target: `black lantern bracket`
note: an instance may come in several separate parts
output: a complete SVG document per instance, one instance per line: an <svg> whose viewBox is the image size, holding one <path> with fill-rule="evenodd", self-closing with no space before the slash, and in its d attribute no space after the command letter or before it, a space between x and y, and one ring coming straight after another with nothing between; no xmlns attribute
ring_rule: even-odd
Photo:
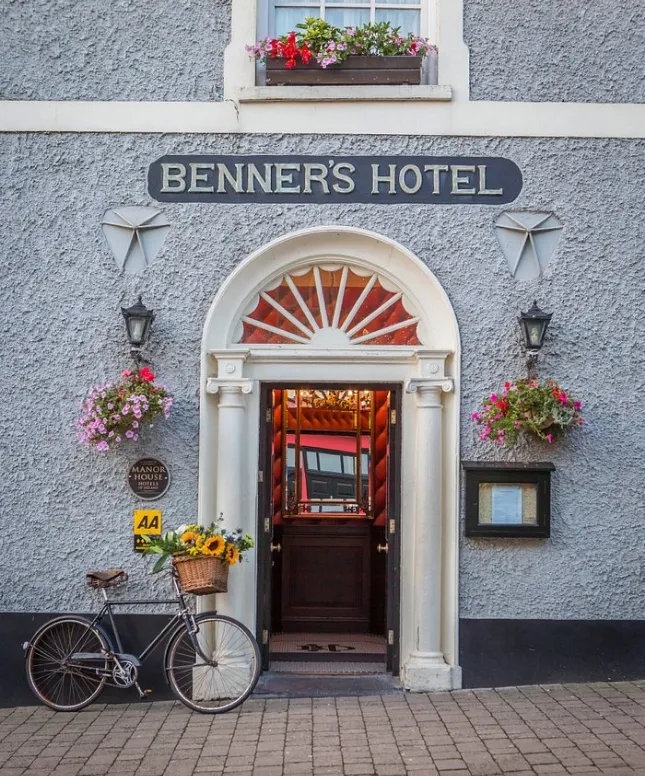
<svg viewBox="0 0 645 776"><path fill-rule="evenodd" d="M141 355L141 351L147 340L149 335L150 329L155 318L155 314L153 310L146 308L142 301L142 295L138 295L138 300L134 305L128 308L121 307L122 314L125 320L127 335L130 346L130 353L136 364L138 365L144 360Z"/></svg>
<svg viewBox="0 0 645 776"><path fill-rule="evenodd" d="M523 337L527 361L527 370L529 376L534 376L537 368L538 355L543 345L548 326L552 317L552 313L546 313L538 307L536 299L531 308L525 312L521 312L518 317Z"/></svg>

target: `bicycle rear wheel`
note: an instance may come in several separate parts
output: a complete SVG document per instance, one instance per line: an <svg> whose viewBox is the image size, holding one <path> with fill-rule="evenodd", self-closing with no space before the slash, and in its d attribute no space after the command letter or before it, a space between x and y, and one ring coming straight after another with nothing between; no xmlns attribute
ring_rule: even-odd
<svg viewBox="0 0 645 776"><path fill-rule="evenodd" d="M28 684L38 699L47 706L58 711L77 711L92 703L101 692L106 682L105 672L108 666L108 658L87 663L74 663L69 656L76 652L97 653L108 651L108 644L100 633L90 628L90 622L81 616L66 616L47 622L32 638L26 654L26 667Z"/></svg>
<svg viewBox="0 0 645 776"><path fill-rule="evenodd" d="M244 625L231 618L213 613L205 613L196 617L198 633L194 634L199 650L195 646L187 628L180 629L169 642L166 670L172 691L185 705L196 711L206 713L224 713L240 705L252 693L260 674L260 651L252 634ZM204 661L200 652L209 659Z"/></svg>

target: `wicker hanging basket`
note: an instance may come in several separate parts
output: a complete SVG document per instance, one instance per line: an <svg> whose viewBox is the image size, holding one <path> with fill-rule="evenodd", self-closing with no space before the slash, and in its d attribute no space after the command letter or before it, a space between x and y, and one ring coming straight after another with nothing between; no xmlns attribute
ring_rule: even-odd
<svg viewBox="0 0 645 776"><path fill-rule="evenodd" d="M176 556L171 560L178 574L181 586L185 592L197 595L204 595L227 592L229 564L224 560L218 557L200 556L196 557L186 556Z"/></svg>

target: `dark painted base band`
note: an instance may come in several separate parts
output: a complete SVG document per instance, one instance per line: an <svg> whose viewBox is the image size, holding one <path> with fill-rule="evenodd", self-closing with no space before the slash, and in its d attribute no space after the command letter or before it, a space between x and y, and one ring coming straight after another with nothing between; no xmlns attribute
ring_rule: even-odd
<svg viewBox="0 0 645 776"><path fill-rule="evenodd" d="M645 678L645 621L515 620L462 619L460 623L460 664L462 668L464 688L509 686L571 682L622 681ZM55 615L51 613L1 613L0 621L0 706L34 705L37 701L27 686L22 646L42 624ZM126 651L136 654L169 619L167 615L149 615L123 614L116 617ZM166 700L173 697L165 680L163 669L163 650L160 645L140 670L140 685L153 691L149 700ZM138 696L134 689L106 688L98 702L137 702Z"/></svg>
<svg viewBox="0 0 645 776"><path fill-rule="evenodd" d="M627 681L645 678L645 620L517 620L461 619L460 624L460 661L464 688L512 686L534 684L616 681Z"/></svg>
<svg viewBox="0 0 645 776"><path fill-rule="evenodd" d="M22 647L46 621L58 615L54 613L0 613L0 707L31 705L39 703L28 687L25 670L25 662ZM117 614L116 619L125 652L138 654L171 618L167 615ZM147 659L139 672L139 683L143 689L152 689L152 695L145 700L168 700L174 697L165 679L163 667L163 652L165 644L160 644ZM134 688L122 689L107 687L96 702L103 703L132 703L138 701L138 693Z"/></svg>

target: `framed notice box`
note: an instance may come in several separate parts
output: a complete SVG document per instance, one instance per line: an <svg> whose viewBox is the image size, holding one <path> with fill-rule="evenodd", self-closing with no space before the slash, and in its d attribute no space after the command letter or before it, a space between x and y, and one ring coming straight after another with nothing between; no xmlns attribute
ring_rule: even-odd
<svg viewBox="0 0 645 776"><path fill-rule="evenodd" d="M465 535L471 537L531 537L546 538L550 536L550 476L555 467L550 463L537 463L523 464L496 462L462 462L466 477Z"/></svg>

